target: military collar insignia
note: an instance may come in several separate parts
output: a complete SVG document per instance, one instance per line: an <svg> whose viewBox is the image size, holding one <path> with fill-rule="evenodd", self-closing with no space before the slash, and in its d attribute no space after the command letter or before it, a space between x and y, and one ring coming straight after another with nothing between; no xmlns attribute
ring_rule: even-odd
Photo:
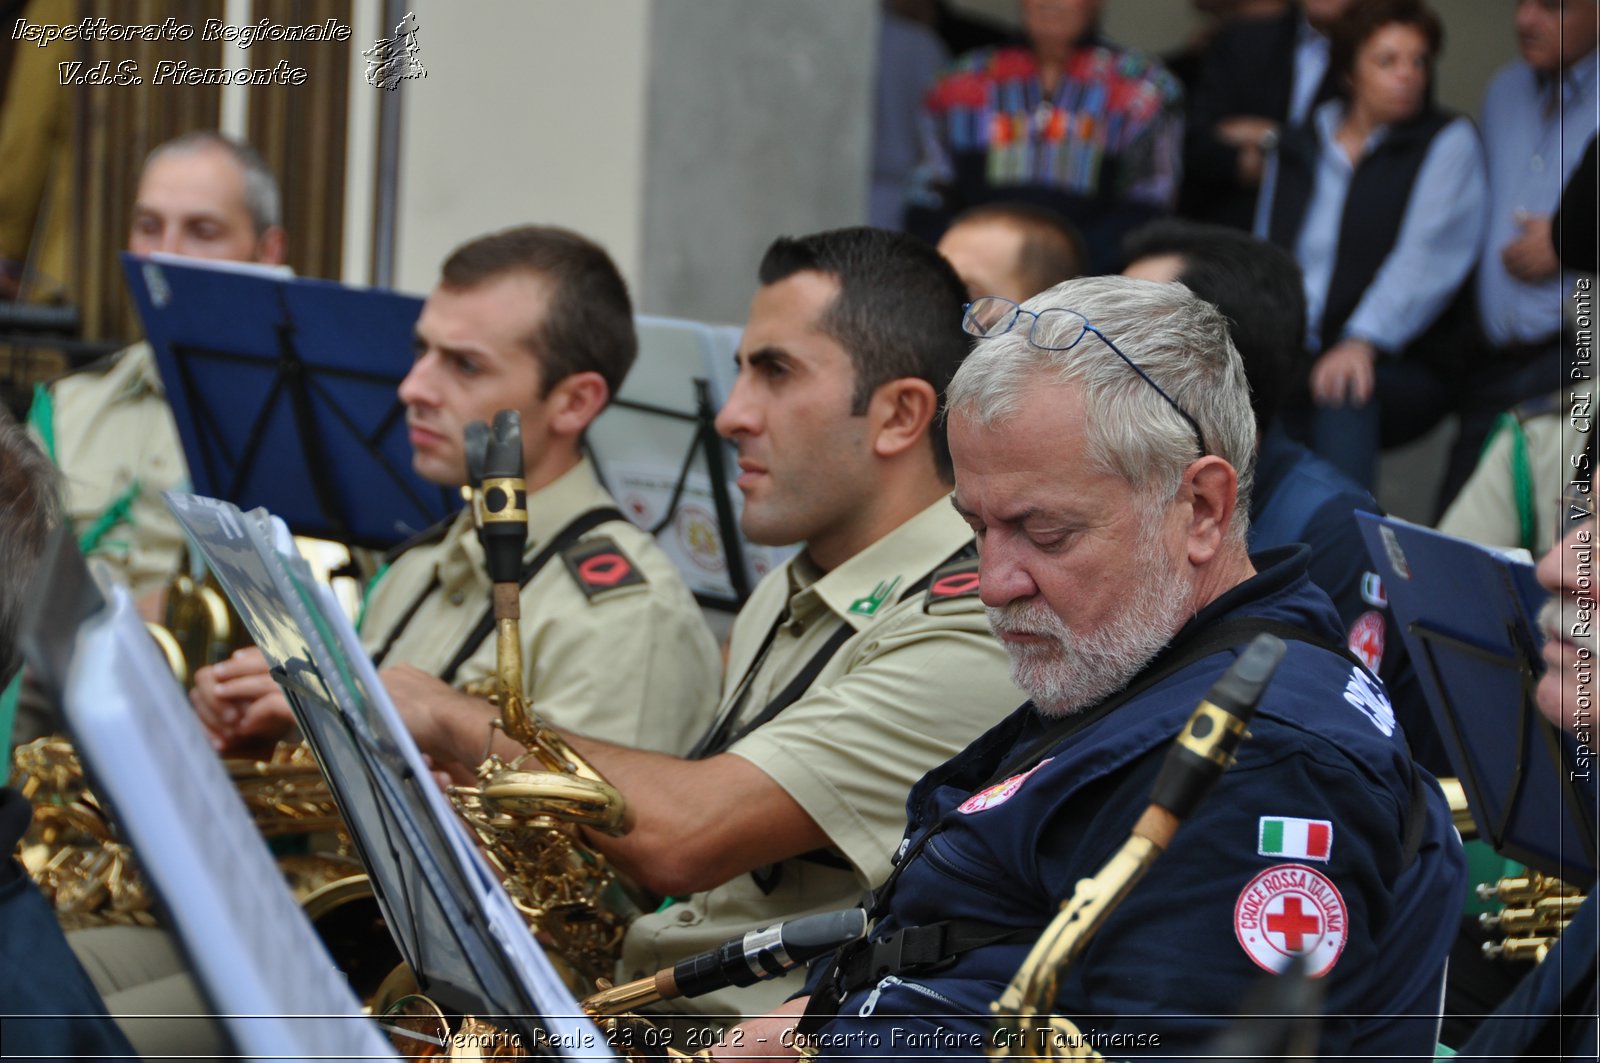
<svg viewBox="0 0 1600 1063"><path fill-rule="evenodd" d="M869 595L855 599L848 608L849 613L872 617L890 597L901 581L901 577L897 575L892 580L879 582Z"/></svg>

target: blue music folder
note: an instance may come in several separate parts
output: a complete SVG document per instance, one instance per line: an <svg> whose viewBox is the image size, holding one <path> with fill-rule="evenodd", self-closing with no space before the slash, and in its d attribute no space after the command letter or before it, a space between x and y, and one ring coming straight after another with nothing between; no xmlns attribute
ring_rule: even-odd
<svg viewBox="0 0 1600 1063"><path fill-rule="evenodd" d="M243 509L265 507L282 518L293 533L383 550L438 522L459 507L458 492L426 482L414 472L398 385L410 366L414 327L423 301L417 297L294 277L257 266L122 254L132 297L156 358L196 492L228 500Z"/></svg>
<svg viewBox="0 0 1600 1063"><path fill-rule="evenodd" d="M1549 723L1539 712L1533 693L1543 669L1537 615L1548 595L1536 582L1533 564L1436 531L1393 518L1357 513L1357 520L1412 659L1447 752L1458 773L1480 834L1496 851L1582 888L1595 881L1597 800L1592 772L1575 770L1574 739Z"/></svg>

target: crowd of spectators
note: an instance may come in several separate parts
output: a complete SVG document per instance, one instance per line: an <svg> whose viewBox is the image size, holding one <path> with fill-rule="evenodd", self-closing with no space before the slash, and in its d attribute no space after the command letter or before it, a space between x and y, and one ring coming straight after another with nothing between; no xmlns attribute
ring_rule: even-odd
<svg viewBox="0 0 1600 1063"><path fill-rule="evenodd" d="M960 52L939 18L947 5L892 3L897 33L912 24L927 37L916 82L921 115L902 105L897 120L880 111L876 139L880 154L895 145L903 159L887 187L875 185L875 224L897 224L933 242L972 209L1005 202L1053 212L1081 233L1085 274L1110 272L1123 266L1124 238L1142 223L1167 214L1249 230L1287 250L1300 266L1306 299L1306 343L1280 404L1285 429L1355 481L1373 490L1380 451L1414 441L1454 414L1460 429L1439 479L1438 514L1455 498L1507 410L1526 402L1549 404L1564 371L1562 307L1578 276L1557 258L1561 233L1551 220L1595 133L1597 5L1591 0L1518 0L1512 28L1519 58L1491 78L1477 123L1436 103L1435 66L1457 8L1439 14L1423 0L1208 0L1196 3L1200 31L1165 63L1108 39L1101 26L1107 0L1020 0L1020 35ZM955 56L936 77L926 71L940 47ZM915 166L904 159L913 140L921 153ZM1592 225L1575 240L1591 247Z"/></svg>

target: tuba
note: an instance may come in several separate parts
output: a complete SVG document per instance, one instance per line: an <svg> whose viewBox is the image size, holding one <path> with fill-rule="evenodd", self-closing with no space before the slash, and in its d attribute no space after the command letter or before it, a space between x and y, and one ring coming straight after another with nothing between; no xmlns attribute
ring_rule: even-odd
<svg viewBox="0 0 1600 1063"><path fill-rule="evenodd" d="M1062 973L1082 954L1089 941L1170 844L1175 831L1233 761L1259 700L1286 651L1283 642L1265 633L1253 641L1196 708L1173 744L1152 791L1151 801L1124 844L1093 877L1082 880L1038 940L1008 986L990 1008L998 1023L987 1048L990 1058L1103 1059L1069 1018L1051 1013Z"/></svg>

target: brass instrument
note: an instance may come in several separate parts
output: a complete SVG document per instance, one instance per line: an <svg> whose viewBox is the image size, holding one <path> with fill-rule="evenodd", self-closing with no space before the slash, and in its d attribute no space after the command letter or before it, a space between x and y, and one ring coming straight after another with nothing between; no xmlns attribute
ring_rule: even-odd
<svg viewBox="0 0 1600 1063"><path fill-rule="evenodd" d="M488 732L491 751L494 731L502 731L527 750L509 762L490 752L477 768L477 786L449 788L451 802L476 835L514 904L549 947L575 991L581 993L613 972L627 921L617 910L622 885L604 857L582 844L580 826L620 835L630 824L622 796L529 707L524 696L520 628L521 565L528 532L519 415L501 410L490 427L476 421L465 430L470 478L479 486L470 496L491 580L496 642L496 672L486 689L475 683L466 692L486 697L500 709ZM457 1043L496 1046L492 1024L467 1016L453 1035L438 1006L417 992L415 976L402 966L391 975L373 1003L373 1013L382 1015L397 1049L412 1058L463 1057ZM503 1044L482 1058L517 1058L524 1051Z"/></svg>
<svg viewBox="0 0 1600 1063"><path fill-rule="evenodd" d="M156 925L153 897L130 847L120 840L105 810L88 785L81 762L68 739L52 735L16 749L12 783L33 804L33 817L17 855L66 930L105 925ZM278 863L295 897L335 955L353 957L345 969L355 987L371 989L394 960L363 962L360 954L338 948L338 943L367 937L380 916L361 865L348 851L348 841L341 833L337 851L279 856ZM303 745L280 742L268 758L258 761L231 760L226 764L254 821L267 839L339 829L340 819L319 769Z"/></svg>
<svg viewBox="0 0 1600 1063"><path fill-rule="evenodd" d="M190 570L190 558L186 548L179 570L169 582L165 595L162 625L146 625L160 645L179 684L188 690L200 668L220 662L247 642L240 620L211 573L206 572L198 578Z"/></svg>
<svg viewBox="0 0 1600 1063"><path fill-rule="evenodd" d="M17 747L11 783L33 805L33 819L19 846L17 857L55 910L65 930L101 925L154 925L153 898L128 846L118 840L107 816L88 787L81 763L69 740L54 735Z"/></svg>
<svg viewBox="0 0 1600 1063"><path fill-rule="evenodd" d="M1499 912L1479 915L1480 924L1486 929L1503 932L1502 942L1484 942L1483 953L1490 959L1541 962L1585 899L1585 894L1556 877L1529 870L1525 875L1500 879L1495 885L1481 884L1476 889L1481 900L1498 900L1507 907Z"/></svg>
<svg viewBox="0 0 1600 1063"><path fill-rule="evenodd" d="M259 759L227 758L223 763L260 832L267 840L322 834L333 851L280 854L277 862L294 896L361 996L369 995L397 960L365 872L354 854L331 792L311 751L304 743L278 742ZM119 839L105 810L90 788L70 738L57 735L26 744L14 751L12 782L33 804L33 818L17 856L53 907L65 930L105 925L155 925L154 900L131 849ZM181 686L189 687L199 668L221 661L246 642L241 622L212 575L198 578L190 572L187 559L166 589L162 624L146 624ZM382 942L385 948L373 951L371 942Z"/></svg>
<svg viewBox="0 0 1600 1063"><path fill-rule="evenodd" d="M475 507L493 588L497 659L492 698L501 713L490 729L503 731L528 751L509 763L492 754L478 767L476 787L451 787L451 800L482 842L489 860L504 877L507 891L532 928L574 972L580 991L613 972L627 922L615 909L621 885L606 859L581 843L579 825L615 835L628 829L623 797L527 705L524 695L520 632L520 569L527 536L527 517L519 418L511 410L496 415L492 432L480 423L469 426L468 453L481 456L482 476Z"/></svg>
<svg viewBox="0 0 1600 1063"><path fill-rule="evenodd" d="M1092 877L1080 880L991 1009L998 1024L986 1050L991 1058L1103 1059L1069 1018L1051 1013L1061 975L1082 953L1090 939L1165 850L1181 822L1232 762L1259 699L1285 652L1284 643L1271 635L1259 635L1199 704L1176 739L1152 791L1151 802L1118 852Z"/></svg>
<svg viewBox="0 0 1600 1063"><path fill-rule="evenodd" d="M1479 901L1499 901L1504 907L1500 912L1484 912L1477 917L1484 930L1501 933L1502 941L1484 941L1483 952L1487 958L1516 962L1541 962L1585 898L1579 890L1556 877L1530 870L1521 875L1501 878L1493 884L1481 883L1475 888ZM1461 782L1455 778L1443 778L1439 781L1449 803L1454 823L1465 841L1478 835Z"/></svg>

